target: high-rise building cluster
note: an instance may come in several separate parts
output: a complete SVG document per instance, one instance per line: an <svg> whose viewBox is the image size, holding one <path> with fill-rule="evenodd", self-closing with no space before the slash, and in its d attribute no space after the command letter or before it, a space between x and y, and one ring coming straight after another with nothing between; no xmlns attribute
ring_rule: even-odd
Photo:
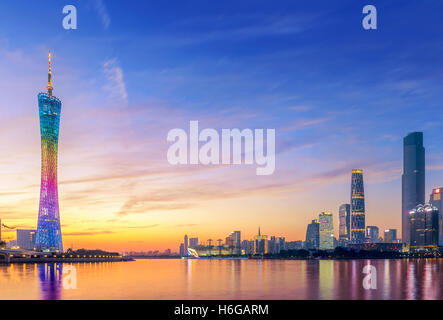
<svg viewBox="0 0 443 320"><path fill-rule="evenodd" d="M334 250L336 246L355 248L377 248L381 249L396 248L395 250L418 252L435 250L439 245L443 245L443 237L442 200L443 187L434 188L430 196L429 203L425 203L425 151L422 132L414 132L408 134L403 141L402 207L401 215L402 219L402 226L401 239L397 238L397 229L387 229L380 231L379 227L372 225L366 225L366 214L363 169L355 169L351 171L350 202L339 205L338 214L338 240L334 236L334 224L333 213L329 211L321 212L307 227L305 241L286 242L285 238L263 235L259 227L258 232L251 240L241 240L241 231L233 231L224 240L220 239L216 240L208 239L206 243L199 243L197 238L188 239L186 235L180 247L180 255L185 256L193 256L263 254L278 254L282 250L302 249L313 250Z"/></svg>
<svg viewBox="0 0 443 320"><path fill-rule="evenodd" d="M200 244L198 238L189 238L189 244L187 235L184 236L184 242L180 244L180 255L183 257L201 257L206 256L253 255L276 254L280 253L281 250L287 250L286 239L283 237L269 236L261 234L260 226L257 233L251 240L241 240L241 231L232 231L224 240L220 239L216 240L210 239Z"/></svg>
<svg viewBox="0 0 443 320"><path fill-rule="evenodd" d="M402 187L402 242L408 244L411 252L415 252L432 251L437 249L443 238L441 188L436 188L432 190L430 197L429 203L425 203L425 151L422 132L411 132L403 139L403 164Z"/></svg>
<svg viewBox="0 0 443 320"><path fill-rule="evenodd" d="M378 228L373 226L365 227L365 201L363 175L363 170L359 169L352 170L351 181L350 203L340 204L339 211L339 234L338 241L334 236L333 213L328 211L320 213L318 219L313 221L307 226L305 248L311 250L332 250L338 246L345 246L350 243L355 244L361 244L369 241L378 242Z"/></svg>
<svg viewBox="0 0 443 320"><path fill-rule="evenodd" d="M432 250L443 244L442 194L443 188L436 188L432 190L429 203L425 203L425 149L423 145L423 132L414 132L408 134L403 141L402 207L402 230L401 239L397 239L397 229L385 229L382 238L378 226L366 226L366 218L363 170L359 169L352 170L351 181L351 192L350 203L340 205L338 218L339 224L339 234L338 241L333 241L333 219L331 213L321 213L318 218L307 225L305 248L313 250L327 250L339 246L357 246L369 243L373 244L382 243L392 244L401 243L412 251L427 251Z"/></svg>

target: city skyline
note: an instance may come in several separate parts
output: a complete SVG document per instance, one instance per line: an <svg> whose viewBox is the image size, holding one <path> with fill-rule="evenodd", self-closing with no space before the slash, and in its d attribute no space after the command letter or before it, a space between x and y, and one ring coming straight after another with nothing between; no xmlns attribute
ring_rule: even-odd
<svg viewBox="0 0 443 320"><path fill-rule="evenodd" d="M138 2L130 8L108 1L100 12L94 5L73 1L79 10L79 30L65 31L56 17L61 17L59 3L31 3L25 7L12 1L0 3L0 12L10 12L0 23L0 85L3 90L0 147L8 156L0 162L3 183L0 187L0 219L7 225L35 229L40 185L40 160L36 159L40 146L38 113L35 109L35 96L40 90L47 68L45 56L51 49L57 62L56 95L64 102L59 151L59 196L64 247L142 250L176 248L185 233L204 239L225 237L226 230L241 230L246 239L253 238L258 224L267 229L266 233L284 236L290 240L304 240L307 225L322 212L329 211L334 214L334 236L338 239L338 206L349 202L349 177L351 169L362 168L365 174L366 226L401 230L401 207L402 141L408 132L424 131L426 151L426 197L443 183L443 144L440 139L442 111L440 105L441 69L441 26L432 25L443 5L438 3L427 6L407 1L400 4L383 3L384 28L370 34L361 29L361 5L355 1L343 1L332 8L325 0L322 10L317 5L285 3L281 5L258 4L254 7L228 2L215 8L201 1L199 5L208 12L203 17L181 4L177 4L182 13L180 18L173 16L164 4L153 7ZM203 127L224 128L276 128L276 172L268 177L257 177L252 166L170 166L166 160L168 129L185 127L190 120L199 120ZM417 11L428 17L413 27L387 22L399 15L413 21ZM3 238L10 239L14 233L3 229ZM37 23L35 11L42 14Z"/></svg>

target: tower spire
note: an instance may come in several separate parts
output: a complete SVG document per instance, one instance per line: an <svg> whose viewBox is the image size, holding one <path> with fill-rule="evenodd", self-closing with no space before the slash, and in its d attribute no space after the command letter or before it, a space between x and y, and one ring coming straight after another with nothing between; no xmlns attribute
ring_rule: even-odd
<svg viewBox="0 0 443 320"><path fill-rule="evenodd" d="M53 87L52 86L52 80L51 63L51 53L49 50L48 57L49 68L48 73L48 83L47 87L48 95L51 96L52 96Z"/></svg>

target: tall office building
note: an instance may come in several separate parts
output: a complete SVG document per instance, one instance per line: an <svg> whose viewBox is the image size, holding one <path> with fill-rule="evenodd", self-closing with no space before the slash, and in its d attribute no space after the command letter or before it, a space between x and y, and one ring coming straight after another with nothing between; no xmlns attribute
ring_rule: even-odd
<svg viewBox="0 0 443 320"><path fill-rule="evenodd" d="M410 243L409 218L409 212L417 206L417 205L425 203L425 149L423 146L423 132L414 132L408 134L403 141L403 164L402 187L402 241L405 243Z"/></svg>
<svg viewBox="0 0 443 320"><path fill-rule="evenodd" d="M18 246L23 249L29 250L33 250L35 246L36 236L36 230L18 229L16 231L17 242L17 246Z"/></svg>
<svg viewBox="0 0 443 320"><path fill-rule="evenodd" d="M188 237L186 234L184 237L184 255L187 256L188 254Z"/></svg>
<svg viewBox="0 0 443 320"><path fill-rule="evenodd" d="M268 253L268 237L265 235L261 235L261 231L259 226L258 231L258 235L254 236L254 250L255 254L264 254Z"/></svg>
<svg viewBox="0 0 443 320"><path fill-rule="evenodd" d="M366 229L366 241L370 243L377 243L379 238L379 228L375 226L367 226Z"/></svg>
<svg viewBox="0 0 443 320"><path fill-rule="evenodd" d="M306 234L306 248L311 250L315 250L319 249L319 245L320 241L319 236L319 224L316 220L312 220L312 224L308 224Z"/></svg>
<svg viewBox="0 0 443 320"><path fill-rule="evenodd" d="M386 229L384 232L384 242L387 243L393 243L397 242L397 230L395 229Z"/></svg>
<svg viewBox="0 0 443 320"><path fill-rule="evenodd" d="M280 237L278 238L279 248L281 250L287 250L287 246L285 237Z"/></svg>
<svg viewBox="0 0 443 320"><path fill-rule="evenodd" d="M280 252L279 245L279 244L275 236L271 236L269 240L268 241L268 252L271 254L278 254Z"/></svg>
<svg viewBox="0 0 443 320"><path fill-rule="evenodd" d="M350 210L350 204L342 204L339 208L339 241L344 242L349 241L350 239L350 215L351 217Z"/></svg>
<svg viewBox="0 0 443 320"><path fill-rule="evenodd" d="M323 212L321 213L320 213L318 221L319 225L319 235L320 239L319 248L321 250L330 250L334 249L333 225L333 216L331 212Z"/></svg>
<svg viewBox="0 0 443 320"><path fill-rule="evenodd" d="M62 252L63 250L58 197L57 172L57 160L61 102L58 98L52 95L53 89L52 84L51 61L51 55L49 52L49 65L47 93L39 93L38 98L41 136L41 185L39 210L36 239L36 248L44 251L57 252Z"/></svg>
<svg viewBox="0 0 443 320"><path fill-rule="evenodd" d="M237 254L241 254L241 232L239 231L232 231L229 235L228 237L230 240L231 245L234 246L234 252Z"/></svg>
<svg viewBox="0 0 443 320"><path fill-rule="evenodd" d="M241 246L243 252L248 255L249 254L254 254L254 241L244 240L243 239Z"/></svg>
<svg viewBox="0 0 443 320"><path fill-rule="evenodd" d="M189 241L189 248L194 249L198 246L198 238L196 237L194 238L190 238Z"/></svg>
<svg viewBox="0 0 443 320"><path fill-rule="evenodd" d="M419 205L409 212L410 248L411 251L429 251L438 247L439 236L438 232L439 212L437 207L428 204L426 205Z"/></svg>
<svg viewBox="0 0 443 320"><path fill-rule="evenodd" d="M432 193L431 194L429 203L434 206L439 210L439 245L443 247L443 213L442 209L443 205L443 201L442 196L443 188L439 188L433 189Z"/></svg>
<svg viewBox="0 0 443 320"><path fill-rule="evenodd" d="M359 169L357 170L352 170L351 193L351 225L350 242L354 244L359 244L364 243L365 237L365 202L364 191L363 174L363 170Z"/></svg>

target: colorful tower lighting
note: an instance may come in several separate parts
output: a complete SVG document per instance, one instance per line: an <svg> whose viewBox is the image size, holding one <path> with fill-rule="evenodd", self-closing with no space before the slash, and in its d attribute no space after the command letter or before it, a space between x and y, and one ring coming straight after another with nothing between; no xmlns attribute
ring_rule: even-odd
<svg viewBox="0 0 443 320"><path fill-rule="evenodd" d="M58 145L59 129L61 106L61 101L53 95L51 64L51 55L49 52L49 67L48 76L47 93L39 93L38 97L41 139L41 183L40 200L36 241L36 248L40 250L54 252L63 252L58 196L57 173L57 163Z"/></svg>

